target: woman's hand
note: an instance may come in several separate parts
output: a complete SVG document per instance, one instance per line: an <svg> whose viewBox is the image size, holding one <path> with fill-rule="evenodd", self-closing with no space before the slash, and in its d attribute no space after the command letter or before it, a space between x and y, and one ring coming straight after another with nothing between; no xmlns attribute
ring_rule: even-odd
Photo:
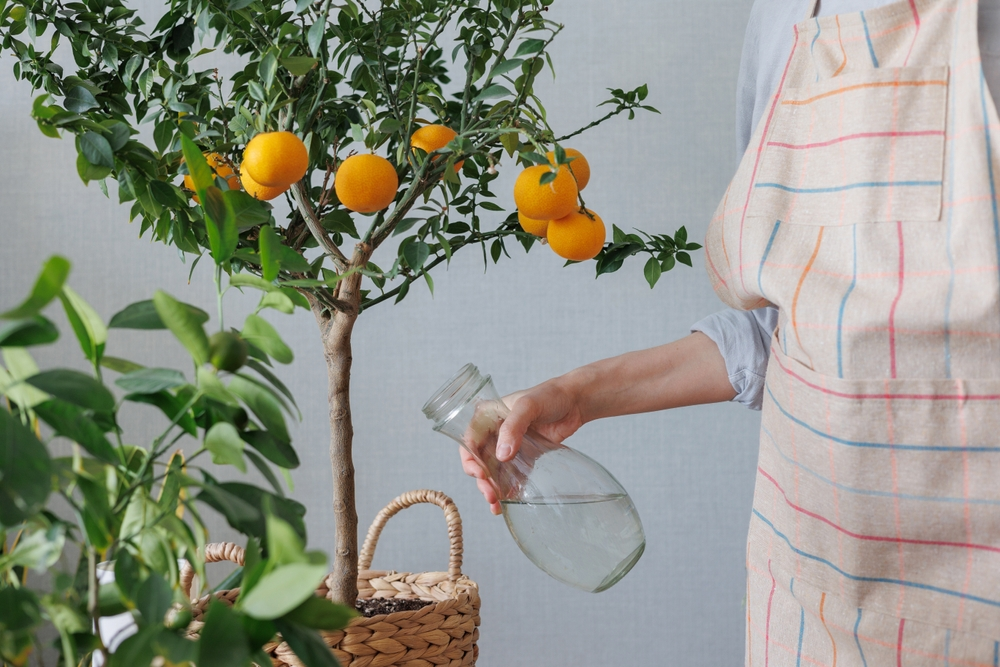
<svg viewBox="0 0 1000 667"><path fill-rule="evenodd" d="M560 386L560 379L556 378L533 388L505 396L503 400L511 411L502 423L497 436L496 457L501 462L512 460L521 446L523 437L528 429L532 428L542 436L555 443L560 443L576 431L584 423L574 396L564 387ZM502 512L496 489L489 480L488 474L472 455L469 450L475 451L489 443L467 443L468 448L459 447L464 473L476 478L478 488L490 505L491 512L497 516Z"/></svg>

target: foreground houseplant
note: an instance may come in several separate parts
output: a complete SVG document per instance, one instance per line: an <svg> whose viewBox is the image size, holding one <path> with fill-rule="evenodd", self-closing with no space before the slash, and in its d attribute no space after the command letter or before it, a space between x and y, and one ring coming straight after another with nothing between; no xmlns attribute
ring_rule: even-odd
<svg viewBox="0 0 1000 667"><path fill-rule="evenodd" d="M0 466L0 660L5 665L44 664L45 635L56 634L60 666L86 665L95 653L111 666L194 664L213 667L271 664L262 648L277 632L309 667L334 667L337 663L316 631L343 628L353 613L313 594L328 570L325 554L305 551L304 507L285 496L272 468L296 465L282 415L292 399L268 369L269 355L234 332L219 332L209 339L203 328L208 315L159 291L152 300L131 305L111 319L110 327L170 330L194 361L193 379L175 369L151 368L105 354L108 328L81 297L65 283L70 263L56 256L47 262L29 297L19 306L0 313ZM179 575L179 561L188 561L204 586L206 528L201 516L206 506L220 512L247 540L246 565L240 598L233 608L212 600L198 641L190 641L185 632L193 613ZM59 299L92 371L88 373L63 368L39 371L28 349L56 341L59 331L41 312L54 299ZM162 432L146 446L131 445L118 417L140 403L162 411ZM207 459L245 471L249 461L272 485L271 490L236 481L220 482L202 466ZM108 656L110 637L102 636L100 617L130 612L137 631ZM255 313L242 326L244 334L268 328ZM99 584L101 568L113 570L113 583ZM185 457L178 448L194 439L199 444ZM104 381L114 371L118 398Z"/></svg>
<svg viewBox="0 0 1000 667"><path fill-rule="evenodd" d="M534 94L534 80L551 62L547 49L563 27L545 18L552 0L384 0L380 3L324 0L271 4L256 0L198 0L169 6L150 32L122 0L94 0L65 4L58 0L0 1L2 49L15 55L14 73L46 93L36 99L32 112L45 135L75 134L79 172L84 181L116 181L119 201L131 203L131 218L140 220L140 231L201 259L208 252L215 265L216 282L262 289L272 306L310 308L318 324L328 369L335 528L334 596L349 605L357 596L357 536L350 399L351 335L359 313L380 303L405 298L415 281L434 289L430 272L465 247L480 247L485 262L500 260L514 240L530 250L537 238L518 227L516 215L495 215L510 207L507 197L497 201L490 189L499 168L554 163L540 181L552 181L567 158L561 143L616 115L643 107L647 89L611 90L610 112L585 128L559 136L549 127L543 102ZM290 214L280 224L269 207L237 188L239 184L265 198L275 194L247 184L243 149L252 139L288 130L305 142L305 175L286 185ZM644 270L651 285L677 262L690 263L686 233L642 237L615 229L613 241L597 258L597 274L616 271L629 255L649 254ZM388 202L365 216L347 209L336 192L342 164L354 153L381 153L390 161L396 182L380 177L377 190L388 191ZM199 69L198 33L208 44L239 55L242 68L227 82L213 69ZM427 124L446 126L454 136L444 144L418 144L413 136ZM60 49L71 51L77 70L71 76L55 61ZM141 143L139 123L152 127L153 147ZM380 246L387 259L372 260ZM451 72L459 72L459 84L451 85ZM489 226L483 210L497 217ZM276 158L278 172L289 166ZM187 173L187 190L178 186Z"/></svg>

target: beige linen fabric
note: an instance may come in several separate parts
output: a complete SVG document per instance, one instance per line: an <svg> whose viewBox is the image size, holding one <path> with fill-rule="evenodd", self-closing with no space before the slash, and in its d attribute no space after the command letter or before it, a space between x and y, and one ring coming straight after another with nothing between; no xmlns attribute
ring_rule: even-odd
<svg viewBox="0 0 1000 667"><path fill-rule="evenodd" d="M748 547L748 665L1000 665L1000 225L996 192L1000 123L980 66L976 0L903 0L867 12L810 19L796 25L795 43L777 92L709 228L705 247L712 284L725 303L744 310L772 304L780 310L766 380L758 474Z"/></svg>

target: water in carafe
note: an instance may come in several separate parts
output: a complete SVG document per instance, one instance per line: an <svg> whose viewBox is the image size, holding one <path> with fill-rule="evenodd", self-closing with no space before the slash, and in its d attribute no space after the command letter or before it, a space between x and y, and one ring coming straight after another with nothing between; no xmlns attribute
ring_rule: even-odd
<svg viewBox="0 0 1000 667"><path fill-rule="evenodd" d="M516 543L534 564L557 580L589 592L605 591L626 575L644 552L645 537L638 514L627 492L608 471L591 458L564 445L553 443L529 429L515 458L508 462L497 461L495 453L498 431L508 411L488 376L483 377L475 366L468 364L424 405L424 413L435 422L434 428L458 441L475 459L486 472L497 493L506 523Z"/></svg>

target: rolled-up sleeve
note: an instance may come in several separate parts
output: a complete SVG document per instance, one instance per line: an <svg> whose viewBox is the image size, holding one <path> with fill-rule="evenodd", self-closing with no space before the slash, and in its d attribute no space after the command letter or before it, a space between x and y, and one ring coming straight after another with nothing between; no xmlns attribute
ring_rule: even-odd
<svg viewBox="0 0 1000 667"><path fill-rule="evenodd" d="M755 410L761 409L771 336L777 324L778 312L774 306L748 311L730 309L718 312L702 319L691 326L691 331L704 333L716 343L725 361L730 382L737 394L732 400Z"/></svg>

